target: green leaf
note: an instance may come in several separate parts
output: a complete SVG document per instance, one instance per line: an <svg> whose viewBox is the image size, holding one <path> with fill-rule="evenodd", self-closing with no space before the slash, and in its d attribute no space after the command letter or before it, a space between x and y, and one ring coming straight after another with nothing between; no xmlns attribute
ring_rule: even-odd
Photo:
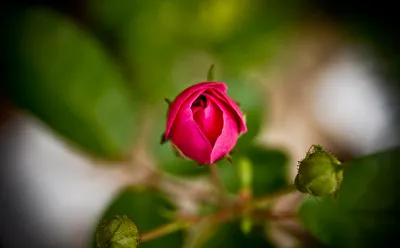
<svg viewBox="0 0 400 248"><path fill-rule="evenodd" d="M111 218L115 215L126 215L134 222L139 230L140 234L142 234L166 224L171 221L163 216L162 213L167 210L171 211L175 210L173 206L157 193L151 191L128 188L122 191L109 206L103 215L102 220ZM177 247L182 247L182 232L180 231L152 240L146 242L140 243L140 248ZM97 248L96 242L93 241L93 248Z"/></svg>
<svg viewBox="0 0 400 248"><path fill-rule="evenodd" d="M210 238L203 246L198 246L204 248L221 248L219 247L241 248L245 247L260 248L275 247L269 243L267 239L264 235L264 229L259 227L254 227L251 232L246 235L244 235L240 227L240 223L236 222L229 222L217 227L213 230L214 234Z"/></svg>
<svg viewBox="0 0 400 248"><path fill-rule="evenodd" d="M253 192L254 196L258 196L278 190L285 185L285 180L286 164L287 158L285 154L279 151L272 150L268 150L264 148L255 146L250 146L246 153L238 155L248 157L252 164L253 173L252 184ZM238 175L240 169L237 164L239 158L233 155L233 165L230 164L224 161L218 163L222 181L229 192L236 193L240 188L240 179Z"/></svg>
<svg viewBox="0 0 400 248"><path fill-rule="evenodd" d="M180 176L193 177L203 175L209 173L209 169L208 166L203 166L199 165L194 161L188 160L181 158L176 158L171 161L167 163L161 163L160 168L169 173Z"/></svg>
<svg viewBox="0 0 400 248"><path fill-rule="evenodd" d="M125 71L129 78L129 83L132 94L143 101L153 103L160 99L170 95L176 84L172 84L172 75L171 73L174 69L175 58L180 55L181 45L180 40L177 36L179 33L180 16L179 5L174 1L166 1L155 4L154 2L133 0L117 0L112 2L103 0L88 0L88 17L93 20L93 25L100 35L108 34L113 39L113 44L116 56L121 59ZM103 37L106 39L110 39L110 37Z"/></svg>
<svg viewBox="0 0 400 248"><path fill-rule="evenodd" d="M34 9L17 14L10 21L10 27L7 48L11 63L8 72L11 80L7 86L12 100L17 104L33 113L54 129L80 147L98 156L114 159L122 158L128 153L134 136L135 118L134 105L125 87L124 80L118 69L104 51L98 41L89 33L61 14L45 9Z"/></svg>
<svg viewBox="0 0 400 248"><path fill-rule="evenodd" d="M398 178L400 171L398 164L400 157L400 149L393 150L357 159L347 164L348 168L344 173L344 179L336 202L329 198L325 198L319 201L310 199L303 204L300 211L300 216L306 228L322 242L326 245L332 247L378 247L397 236L396 232L399 219L400 199L399 190L400 186Z"/></svg>
<svg viewBox="0 0 400 248"><path fill-rule="evenodd" d="M242 83L235 80L227 82L228 88L228 95L238 103L241 110L245 113L246 119L246 124L248 131L239 138L234 150L241 152L245 152L250 146L256 136L259 132L261 128L263 113L263 107L259 91L254 85Z"/></svg>

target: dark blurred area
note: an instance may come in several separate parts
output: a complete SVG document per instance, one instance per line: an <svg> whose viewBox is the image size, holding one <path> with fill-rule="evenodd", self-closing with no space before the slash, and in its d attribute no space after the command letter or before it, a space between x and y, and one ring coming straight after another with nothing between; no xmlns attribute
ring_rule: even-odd
<svg viewBox="0 0 400 248"><path fill-rule="evenodd" d="M395 2L323 1L204 0L134 1L59 0L33 1L6 1L1 8L1 62L2 66L0 124L0 248L25 247L89 247L92 240L93 228L109 202L123 187L143 180L141 172L131 178L122 168L108 166L123 161L133 153L138 154L151 166L175 161L171 151L156 147L165 122L165 98L172 98L184 88L205 78L208 67L215 63L217 80L227 82L230 94L242 104L249 117L249 126L260 122L256 136L257 142L268 147L283 150L289 157L287 177L289 182L296 174L296 164L304 155L311 144L322 143L344 161L400 146L400 49L399 16ZM274 239L277 247L293 247L291 243L278 235Z"/></svg>

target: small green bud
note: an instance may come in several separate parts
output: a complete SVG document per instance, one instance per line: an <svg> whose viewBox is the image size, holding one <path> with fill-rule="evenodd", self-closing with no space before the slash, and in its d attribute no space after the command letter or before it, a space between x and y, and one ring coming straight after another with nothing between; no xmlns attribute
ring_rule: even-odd
<svg viewBox="0 0 400 248"><path fill-rule="evenodd" d="M238 173L240 180L242 189L251 189L252 185L253 177L253 169L251 161L246 157L241 157L238 161Z"/></svg>
<svg viewBox="0 0 400 248"><path fill-rule="evenodd" d="M103 221L98 225L96 234L97 244L98 248L134 248L138 247L140 239L139 231L134 223L125 215L120 216L116 215L110 219Z"/></svg>
<svg viewBox="0 0 400 248"><path fill-rule="evenodd" d="M241 230L244 235L248 235L251 231L253 226L253 224L252 220L248 217L247 216L243 218L241 222L241 227L240 225Z"/></svg>
<svg viewBox="0 0 400 248"><path fill-rule="evenodd" d="M336 157L327 151L320 145L313 145L303 160L299 162L298 169L298 173L295 179L295 183L296 187L300 192L307 193L313 196L321 197L329 195L335 195L339 189L343 178L343 167Z"/></svg>

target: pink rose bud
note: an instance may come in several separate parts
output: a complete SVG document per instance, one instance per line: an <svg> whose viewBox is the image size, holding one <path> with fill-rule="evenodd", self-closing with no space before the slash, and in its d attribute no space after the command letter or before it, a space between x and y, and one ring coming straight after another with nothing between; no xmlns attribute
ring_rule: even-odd
<svg viewBox="0 0 400 248"><path fill-rule="evenodd" d="M237 104L227 94L227 87L225 83L219 82L204 82L192 86L180 93L170 105L169 109L165 135L165 140L170 140L185 156L202 164L211 164L226 156L234 147L240 134L247 132L247 129L243 115Z"/></svg>

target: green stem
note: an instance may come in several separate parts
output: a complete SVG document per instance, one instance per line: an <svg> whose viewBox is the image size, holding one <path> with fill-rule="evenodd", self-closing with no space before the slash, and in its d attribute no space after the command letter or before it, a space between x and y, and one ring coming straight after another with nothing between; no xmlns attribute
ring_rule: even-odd
<svg viewBox="0 0 400 248"><path fill-rule="evenodd" d="M157 228L143 234L141 237L140 241L143 242L144 242L155 239L160 237L174 232L187 227L189 223L185 223L181 221L176 221L178 222L173 222Z"/></svg>
<svg viewBox="0 0 400 248"><path fill-rule="evenodd" d="M207 216L212 217L220 221L224 221L233 217L237 215L234 214L241 212L245 218L249 216L251 209L259 208L282 196L295 192L296 188L294 184L293 185L289 185L271 194L255 199L253 202L249 203L249 208L241 209L243 210L232 208L226 209L224 208L220 211ZM145 233L141 237L141 242L146 242L177 231L186 228L200 220L199 218L195 220L190 220L173 222L163 226L157 228ZM211 175L214 182L219 189L220 196L223 203L226 203L225 194L222 184L219 178L219 174L217 169L217 164L211 164L210 167ZM268 216L272 218L276 216ZM290 218L293 215L289 215Z"/></svg>
<svg viewBox="0 0 400 248"><path fill-rule="evenodd" d="M252 202L252 206L253 208L257 208L262 207L266 205L272 201L277 199L285 195L296 192L297 190L296 186L293 184L289 185L288 185L277 191L267 195L260 197L256 199Z"/></svg>
<svg viewBox="0 0 400 248"><path fill-rule="evenodd" d="M214 185L218 191L218 195L221 205L226 206L227 202L225 191L224 187L220 178L218 167L218 165L216 164L211 164L209 165L210 169L210 172L212 181Z"/></svg>

